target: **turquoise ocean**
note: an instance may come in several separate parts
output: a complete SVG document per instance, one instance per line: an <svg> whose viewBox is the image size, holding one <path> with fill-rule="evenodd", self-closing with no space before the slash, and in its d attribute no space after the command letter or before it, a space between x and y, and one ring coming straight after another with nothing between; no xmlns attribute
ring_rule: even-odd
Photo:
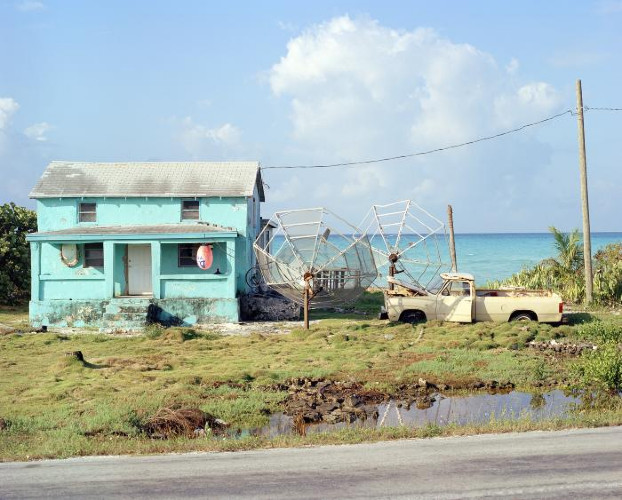
<svg viewBox="0 0 622 500"><path fill-rule="evenodd" d="M549 233L505 233L501 234L455 234L458 270L474 274L477 283L484 284L488 281L504 279L526 267L531 267L542 260L556 255L553 236ZM622 233L592 233L591 238L592 254L610 243L622 242Z"/></svg>
<svg viewBox="0 0 622 500"><path fill-rule="evenodd" d="M547 258L555 257L556 253L553 236L547 232L541 233L509 233L455 234L458 270L473 274L478 285L484 286L488 281L501 280L508 277L524 268L530 267ZM593 254L609 243L622 242L622 232L592 233L591 241ZM447 241L441 236L437 241L441 258L444 263L450 263ZM401 246L418 241L418 237L403 234ZM329 239L336 247L345 248L344 243L331 235ZM277 236L274 241L273 248L279 248L283 241L283 237ZM380 276L376 281L376 286L383 286L384 280ZM372 241L373 246L383 243L378 238ZM433 246L430 241L429 249L434 253ZM435 272L435 267L431 265L430 273ZM418 258L424 258L423 253L419 253ZM386 273L386 264L382 272ZM446 266L441 271L450 269ZM378 265L380 263L376 255Z"/></svg>

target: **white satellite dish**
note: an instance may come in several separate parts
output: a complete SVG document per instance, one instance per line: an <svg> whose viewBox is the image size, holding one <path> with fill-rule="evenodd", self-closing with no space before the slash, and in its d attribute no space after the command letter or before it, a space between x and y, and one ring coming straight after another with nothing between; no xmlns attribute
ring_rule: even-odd
<svg viewBox="0 0 622 500"><path fill-rule="evenodd" d="M405 200L383 205L373 205L360 226L374 252L379 277L378 286L388 286L391 290L394 284L386 278L402 273L416 286L424 288L437 277L442 268L448 270L452 267L446 263L443 249L447 248L445 225L438 219L411 200Z"/></svg>
<svg viewBox="0 0 622 500"><path fill-rule="evenodd" d="M254 248L259 269L266 284L286 297L303 306L305 315L305 328L308 328L308 308L320 308L346 304L352 302L362 294L376 278L377 272L371 246L361 231L324 207L276 212L255 241Z"/></svg>

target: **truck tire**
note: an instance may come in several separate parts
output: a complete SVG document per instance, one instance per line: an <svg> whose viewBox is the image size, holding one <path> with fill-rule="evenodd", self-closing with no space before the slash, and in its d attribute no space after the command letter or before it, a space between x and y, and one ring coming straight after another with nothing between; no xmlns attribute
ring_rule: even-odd
<svg viewBox="0 0 622 500"><path fill-rule="evenodd" d="M409 310L407 311L403 311L400 317L400 321L406 323L414 324L418 323L425 322L427 318L423 312L418 310Z"/></svg>
<svg viewBox="0 0 622 500"><path fill-rule="evenodd" d="M522 321L524 322L537 321L537 318L536 318L534 313L525 311L521 311L513 314L510 319L510 321Z"/></svg>

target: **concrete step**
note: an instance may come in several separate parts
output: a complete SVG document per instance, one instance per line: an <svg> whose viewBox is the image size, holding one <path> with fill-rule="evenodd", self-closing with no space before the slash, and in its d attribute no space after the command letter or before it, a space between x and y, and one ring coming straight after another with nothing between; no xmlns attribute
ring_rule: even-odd
<svg viewBox="0 0 622 500"><path fill-rule="evenodd" d="M107 313L102 316L102 321L114 322L145 323L147 320L147 313L117 314L109 314Z"/></svg>

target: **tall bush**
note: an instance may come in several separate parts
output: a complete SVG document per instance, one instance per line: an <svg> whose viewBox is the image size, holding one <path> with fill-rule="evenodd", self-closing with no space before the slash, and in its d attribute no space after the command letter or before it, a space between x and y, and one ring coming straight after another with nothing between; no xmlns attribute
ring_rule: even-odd
<svg viewBox="0 0 622 500"><path fill-rule="evenodd" d="M607 245L596 253L594 257L594 297L598 302L609 305L619 305L622 301L622 243L613 243Z"/></svg>
<svg viewBox="0 0 622 500"><path fill-rule="evenodd" d="M36 213L26 208L18 206L12 202L0 206L0 304L12 305L29 298L30 292L30 255L29 246L26 240L26 234L36 231Z"/></svg>

